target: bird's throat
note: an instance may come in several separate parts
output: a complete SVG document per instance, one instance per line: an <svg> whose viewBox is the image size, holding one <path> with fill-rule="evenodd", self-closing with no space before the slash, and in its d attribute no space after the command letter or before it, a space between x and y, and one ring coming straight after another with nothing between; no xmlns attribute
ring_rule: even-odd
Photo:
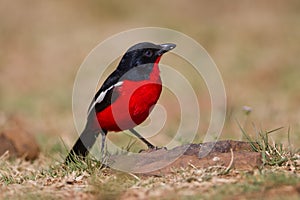
<svg viewBox="0 0 300 200"><path fill-rule="evenodd" d="M149 80L154 82L161 83L160 75L159 64L161 57L162 56L158 57L154 63L153 68L150 74Z"/></svg>

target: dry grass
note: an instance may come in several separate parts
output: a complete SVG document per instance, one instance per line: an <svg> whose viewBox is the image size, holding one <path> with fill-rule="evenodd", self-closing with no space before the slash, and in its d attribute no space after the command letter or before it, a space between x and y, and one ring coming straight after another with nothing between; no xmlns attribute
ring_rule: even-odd
<svg viewBox="0 0 300 200"><path fill-rule="evenodd" d="M224 175L226 168L222 167L214 166L204 169L198 169L193 166L183 169L176 169L170 174L160 177L152 177L138 176L106 169L99 170L99 168L94 167L92 171L84 169L71 169L58 163L48 166L41 162L42 158L32 163L19 159L13 161L9 161L2 157L0 174L1 198L18 199L65 199L69 198L82 199L98 198L103 199L146 199L150 198L157 199L183 199L187 198L198 199L227 198L229 199L240 196L244 198L258 196L263 196L269 193L280 196L289 193L289 199L296 199L299 194L300 181L299 172L299 159L297 168L292 170L288 170L287 166L267 168L246 172L231 170ZM252 195L254 191L256 195Z"/></svg>
<svg viewBox="0 0 300 200"><path fill-rule="evenodd" d="M299 195L300 185L300 159L299 150L295 150L284 148L281 144L270 144L263 134L257 139L250 138L247 134L248 139L252 142L254 150L262 152L264 165L259 169L255 169L247 171L238 171L231 168L231 163L228 167L215 166L211 166L207 168L198 168L190 164L188 168L173 169L171 173L160 176L154 176L136 175L129 173L116 171L112 169L102 168L101 163L91 158L84 162L79 160L69 165L65 165L60 162L56 161L52 158L41 156L36 161L30 162L20 158L10 160L7 153L0 157L0 174L1 198L18 199L65 199L69 198L82 199L156 199L203 199L262 198L273 199L274 195L278 198L297 199ZM268 147L262 149L260 145ZM274 160L279 161L274 164ZM284 196L289 193L288 197ZM279 150L278 146L282 146Z"/></svg>

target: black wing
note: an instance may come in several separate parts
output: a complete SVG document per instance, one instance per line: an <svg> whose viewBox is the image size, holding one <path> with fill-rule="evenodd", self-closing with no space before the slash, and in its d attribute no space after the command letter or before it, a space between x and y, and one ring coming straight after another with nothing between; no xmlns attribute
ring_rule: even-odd
<svg viewBox="0 0 300 200"><path fill-rule="evenodd" d="M133 68L126 72L117 69L111 74L109 76L104 82L100 89L99 89L89 107L88 111L88 115L90 114L93 109L96 113L100 112L110 105L116 100L119 95L114 89L116 87L122 85L122 80L128 80L137 81L149 79L149 77L153 67L153 64L149 64L142 67L137 67Z"/></svg>
<svg viewBox="0 0 300 200"><path fill-rule="evenodd" d="M90 114L92 110L97 113L98 112L100 112L110 105L116 100L119 95L117 92L114 92L114 88L121 85L123 83L119 81L120 77L120 74L117 69L116 71L109 75L109 76L104 82L100 89L98 90L90 104L88 111L88 115Z"/></svg>

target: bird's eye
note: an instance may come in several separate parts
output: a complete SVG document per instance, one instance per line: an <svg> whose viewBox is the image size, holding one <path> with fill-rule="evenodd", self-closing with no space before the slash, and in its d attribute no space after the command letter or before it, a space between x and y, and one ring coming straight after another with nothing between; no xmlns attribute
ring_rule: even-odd
<svg viewBox="0 0 300 200"><path fill-rule="evenodd" d="M145 50L144 56L148 57L152 57L153 53L153 51L151 50L147 50L146 52Z"/></svg>

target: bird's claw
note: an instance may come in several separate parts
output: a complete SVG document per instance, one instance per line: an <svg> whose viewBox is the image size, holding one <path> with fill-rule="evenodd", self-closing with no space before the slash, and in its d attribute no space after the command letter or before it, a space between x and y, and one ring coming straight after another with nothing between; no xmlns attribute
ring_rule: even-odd
<svg viewBox="0 0 300 200"><path fill-rule="evenodd" d="M165 147L159 147L155 146L153 147L149 147L149 148L145 150L146 149L142 149L138 152L141 153L148 153L160 150L167 150L167 148Z"/></svg>

